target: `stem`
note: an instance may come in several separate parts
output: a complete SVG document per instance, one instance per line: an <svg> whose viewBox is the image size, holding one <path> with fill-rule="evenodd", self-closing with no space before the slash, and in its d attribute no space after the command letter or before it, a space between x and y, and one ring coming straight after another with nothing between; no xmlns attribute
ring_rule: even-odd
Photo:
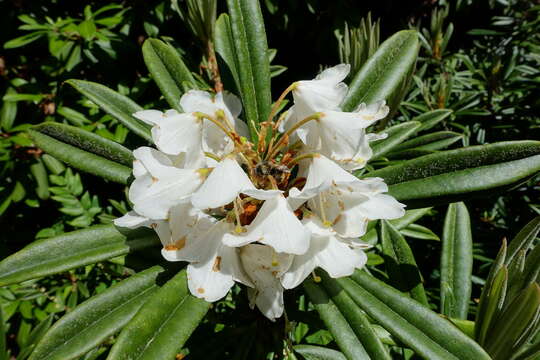
<svg viewBox="0 0 540 360"><path fill-rule="evenodd" d="M297 82L295 82L289 86L279 97L274 104L272 108L267 121L271 122L276 113L280 106L283 100L287 95L290 92L294 90L297 86Z"/></svg>
<svg viewBox="0 0 540 360"><path fill-rule="evenodd" d="M266 159L270 159L274 157L277 153L287 138L299 128L309 122L313 120L319 120L324 113L318 112L311 115L298 122L287 131L283 135L277 143L273 149L269 150L268 154Z"/></svg>

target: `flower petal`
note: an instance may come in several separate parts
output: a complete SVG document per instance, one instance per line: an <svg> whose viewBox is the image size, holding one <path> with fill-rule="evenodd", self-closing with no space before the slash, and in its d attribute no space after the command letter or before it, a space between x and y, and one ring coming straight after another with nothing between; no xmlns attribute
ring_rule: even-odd
<svg viewBox="0 0 540 360"><path fill-rule="evenodd" d="M281 194L271 199L265 201L252 223L248 227L246 234L239 235L227 234L224 241L229 246L242 246L249 243L257 241L272 247L279 253L297 254L302 254L306 252L309 246L310 233L297 218L287 201Z"/></svg>
<svg viewBox="0 0 540 360"><path fill-rule="evenodd" d="M283 314L283 290L279 278L289 267L292 260L292 256L285 254L281 254L275 253L273 249L267 246L258 244L250 244L240 249L240 257L244 268L249 277L251 278L256 290L255 303L261 312L268 318L273 321Z"/></svg>
<svg viewBox="0 0 540 360"><path fill-rule="evenodd" d="M204 209L217 208L228 204L234 200L242 191L249 189L256 189L247 175L234 158L230 157L226 157L215 167L201 187L194 193L191 200L194 206L200 209Z"/></svg>

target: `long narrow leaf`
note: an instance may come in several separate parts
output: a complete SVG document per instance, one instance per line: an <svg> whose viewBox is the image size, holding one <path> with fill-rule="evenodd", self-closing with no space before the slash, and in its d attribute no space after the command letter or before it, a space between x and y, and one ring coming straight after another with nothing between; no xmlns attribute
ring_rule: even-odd
<svg viewBox="0 0 540 360"><path fill-rule="evenodd" d="M123 184L127 184L132 172L131 168L84 150L78 148L58 140L52 137L35 130L28 130L29 134L39 148L43 149L47 153L77 169L96 175L108 180Z"/></svg>
<svg viewBox="0 0 540 360"><path fill-rule="evenodd" d="M389 128L384 131L388 136L386 139L382 140L375 141L372 145L373 154L372 159L378 158L388 153L404 141L410 136L416 132L421 125L421 123L413 121L409 121Z"/></svg>
<svg viewBox="0 0 540 360"><path fill-rule="evenodd" d="M94 263L129 253L132 243L140 248L154 246L157 242L155 234L150 231L130 231L124 234L111 225L97 225L85 229L67 233L51 238L35 241L16 253L7 257L0 262L0 286L16 283L31 279L62 272L76 267Z"/></svg>
<svg viewBox="0 0 540 360"><path fill-rule="evenodd" d="M270 111L271 103L270 78L270 69L266 36L263 19L260 7L259 1L245 0L227 0L230 17L230 22L237 59L241 96L243 101L246 118L253 141L256 139L256 129L259 122L266 121Z"/></svg>
<svg viewBox="0 0 540 360"><path fill-rule="evenodd" d="M359 340L351 327L343 315L329 297L325 290L319 285L310 280L306 280L303 285L309 297L324 323L333 335L336 342L340 349L348 360L367 359L368 355L362 344Z"/></svg>
<svg viewBox="0 0 540 360"><path fill-rule="evenodd" d="M424 306L405 296L400 292L386 284L363 272L357 271L353 276L354 281L347 279L340 279L338 283L346 285L345 289L353 299L361 306L364 311L391 333L422 356L428 359L490 359L480 346L449 322Z"/></svg>
<svg viewBox="0 0 540 360"><path fill-rule="evenodd" d="M333 302L338 308L345 318L364 347L371 359L391 360L391 356L386 348L379 339L374 329L366 316L344 290L323 271L317 273L319 273L323 279L322 283L328 294Z"/></svg>
<svg viewBox="0 0 540 360"><path fill-rule="evenodd" d="M147 39L143 45L142 50L145 63L153 78L167 101L171 107L180 111L182 110L179 102L185 88L194 86L195 81L191 73L176 50L172 46L157 39Z"/></svg>
<svg viewBox="0 0 540 360"><path fill-rule="evenodd" d="M149 141L152 141L150 130L150 126L133 117L132 114L143 109L143 108L127 97L103 85L88 81L72 79L65 82L73 87L82 94L95 103L106 112L115 118L136 134Z"/></svg>
<svg viewBox="0 0 540 360"><path fill-rule="evenodd" d="M361 103L372 103L381 100L387 100L391 109L391 113L395 111L403 96L413 71L415 65L419 47L418 35L416 31L408 30L398 32L382 43L375 53L362 67L354 77L350 85L348 93L342 105L343 111L352 111Z"/></svg>
<svg viewBox="0 0 540 360"><path fill-rule="evenodd" d="M471 282L473 258L472 255L472 239L470 219L468 211L464 203L454 203L449 205L445 220L443 234L443 247L441 255L441 312L449 317L461 319L466 319L468 310L471 292Z"/></svg>
<svg viewBox="0 0 540 360"><path fill-rule="evenodd" d="M209 308L210 304L200 299L194 297L188 292L186 271L182 271L157 290L122 330L108 356L107 360L134 359L143 360L174 359L197 326L202 320Z"/></svg>
<svg viewBox="0 0 540 360"><path fill-rule="evenodd" d="M405 240L401 235L398 230L394 228L391 224L383 220L380 224L380 237L382 240L382 247L385 260L385 265L392 285L401 291L409 293L413 299L428 307L429 307L428 300L424 290L422 277L415 261L412 251Z"/></svg>
<svg viewBox="0 0 540 360"><path fill-rule="evenodd" d="M33 129L43 134L47 135L60 141L74 146L78 148L103 157L109 160L132 167L133 156L131 151L120 144L98 135L73 126L51 122L45 122L34 127Z"/></svg>
<svg viewBox="0 0 540 360"><path fill-rule="evenodd" d="M101 343L107 338L121 329L135 314L146 300L157 290L156 279L163 270L161 267L156 266L126 279L84 302L60 319L45 335L34 350L29 360L68 360L77 358Z"/></svg>
<svg viewBox="0 0 540 360"><path fill-rule="evenodd" d="M307 345L298 345L294 347L295 352L302 355L306 360L347 360L347 358L341 353L335 350L324 348L319 346Z"/></svg>

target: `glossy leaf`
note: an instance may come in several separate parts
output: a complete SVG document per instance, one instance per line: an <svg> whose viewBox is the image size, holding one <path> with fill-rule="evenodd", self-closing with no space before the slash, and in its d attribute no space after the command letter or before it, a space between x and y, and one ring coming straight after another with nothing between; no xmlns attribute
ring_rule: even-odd
<svg viewBox="0 0 540 360"><path fill-rule="evenodd" d="M45 335L34 350L29 360L64 360L75 359L87 352L121 329L135 314L139 309L157 289L156 281L159 274L164 270L160 267L156 266L139 273L114 285L108 289L84 302L61 318Z"/></svg>
<svg viewBox="0 0 540 360"><path fill-rule="evenodd" d="M388 285L363 272L358 271L351 277L355 280L344 278L338 280L338 282L357 304L372 318L393 335L424 358L432 360L442 359L446 360L455 359L491 359L480 346L464 334L452 324L424 306Z"/></svg>
<svg viewBox="0 0 540 360"><path fill-rule="evenodd" d="M401 164L388 167L368 173L363 177L382 177L389 186L389 193L412 208L441 203L454 202L461 199L507 189L526 180L540 171L540 142L532 141L514 141L480 146L476 146L455 150L445 151L407 161Z"/></svg>
<svg viewBox="0 0 540 360"><path fill-rule="evenodd" d="M294 345L294 351L299 354L303 356L307 360L348 360L342 353L335 350L313 345Z"/></svg>
<svg viewBox="0 0 540 360"><path fill-rule="evenodd" d="M407 243L398 230L386 221L380 221L380 232L379 236L381 240L382 248L385 260L385 265L389 278L390 283L399 290L410 294L412 298L429 308L427 297L423 285L423 280L413 255L412 251Z"/></svg>
<svg viewBox="0 0 540 360"><path fill-rule="evenodd" d="M258 1L244 0L227 0L230 18L231 29L235 52L237 58L240 92L244 107L245 117L249 127L252 139L256 139L256 129L259 122L266 121L270 112L271 103L270 80L270 69L266 36L261 9Z"/></svg>
<svg viewBox="0 0 540 360"><path fill-rule="evenodd" d="M34 127L33 129L41 133L49 136L55 139L91 153L98 155L115 162L132 167L133 156L131 151L118 143L77 127L59 123L49 122L45 122Z"/></svg>
<svg viewBox="0 0 540 360"><path fill-rule="evenodd" d="M498 276L502 277L506 276L500 271L504 269L507 277L507 272L504 264L507 252L507 248L506 241L503 239L501 247L496 258L491 267L483 289L481 295L475 321L475 339L481 344L484 342L480 338L484 338L489 326L490 317L487 316L488 310L497 300L491 302L492 294L497 292L501 293L501 289L497 290L493 289L496 284L499 288L501 284L501 279L499 279L495 282Z"/></svg>
<svg viewBox="0 0 540 360"><path fill-rule="evenodd" d="M182 110L179 102L185 88L194 86L195 81L190 71L185 64L177 51L171 45L157 39L147 39L143 45L142 50L145 63L154 80L160 89L162 94L171 107L180 111Z"/></svg>
<svg viewBox="0 0 540 360"><path fill-rule="evenodd" d="M520 250L527 250L533 242L540 231L540 216L537 216L524 227L511 241L508 246L507 254L505 260L505 264L509 266Z"/></svg>
<svg viewBox="0 0 540 360"><path fill-rule="evenodd" d="M35 241L16 253L7 257L0 262L0 286L7 285L62 272L77 267L94 263L127 254L131 247L149 247L157 244L156 235L151 231L129 231L122 233L112 225L97 225L85 229L67 233L54 237Z"/></svg>
<svg viewBox="0 0 540 360"><path fill-rule="evenodd" d="M439 131L441 132L436 132L422 136L409 140L394 148L394 151L387 155L389 159L398 159L411 158L431 153L438 150L444 149L462 139L463 135L455 132L447 131Z"/></svg>
<svg viewBox="0 0 540 360"><path fill-rule="evenodd" d="M453 318L463 319L467 318L469 304L471 293L471 282L473 258L472 239L471 227L469 213L464 203L454 203L449 205L444 224L441 259L441 278L440 282L441 292L441 312L446 315Z"/></svg>
<svg viewBox="0 0 540 360"><path fill-rule="evenodd" d="M370 358L374 359L391 360L391 356L386 348L378 337L374 329L366 316L344 290L323 271L318 272L323 279L322 283L332 301L343 315L364 347Z"/></svg>
<svg viewBox="0 0 540 360"><path fill-rule="evenodd" d="M388 135L386 139L374 141L371 145L373 152L372 159L379 158L393 150L393 149L404 141L410 136L416 132L421 125L419 122L411 121L393 126L384 130L384 133Z"/></svg>
<svg viewBox="0 0 540 360"><path fill-rule="evenodd" d="M215 30L215 48L217 53L224 62L226 66L221 66L220 69L221 74L224 81L228 78L232 78L237 91L240 91L241 87L240 80L238 58L236 52L230 21L230 17L225 13L220 15L216 21Z"/></svg>
<svg viewBox="0 0 540 360"><path fill-rule="evenodd" d="M490 332L490 336L486 338L485 345L486 350L496 360L500 360L509 359L531 336L536 334L540 317L540 287L537 283L533 283L523 290L498 318L494 323Z"/></svg>
<svg viewBox="0 0 540 360"><path fill-rule="evenodd" d="M143 109L143 108L127 97L103 85L88 81L72 79L65 82L73 87L82 94L95 103L102 109L119 121L130 130L141 137L151 142L150 126L133 117L132 114Z"/></svg>
<svg viewBox="0 0 540 360"><path fill-rule="evenodd" d="M349 87L349 91L342 105L343 111L352 111L361 103L372 103L381 100L386 100L391 109L391 113L396 109L404 95L404 91L407 87L415 65L419 48L419 44L417 32L412 30L406 30L398 32L382 43L373 56L371 56L354 77Z"/></svg>
<svg viewBox="0 0 540 360"><path fill-rule="evenodd" d="M191 334L202 320L209 308L210 304L191 295L187 286L186 272L182 271L157 290L123 329L118 337L107 358L108 360L133 359L143 360L174 359L181 349Z"/></svg>
<svg viewBox="0 0 540 360"><path fill-rule="evenodd" d="M426 208L407 210L404 216L400 218L394 220L390 220L390 222L396 229L400 230L412 224L430 211L432 209L429 207ZM361 237L361 240L369 244L375 244L378 238L377 235L377 229L374 227Z"/></svg>
<svg viewBox="0 0 540 360"><path fill-rule="evenodd" d="M494 321L498 316L504 303L508 281L508 272L507 268L503 266L496 274L490 286L486 291L486 296L481 298L480 307L478 311L482 321L477 321L475 330L476 338L479 344L484 345L488 339L488 333Z"/></svg>
<svg viewBox="0 0 540 360"><path fill-rule="evenodd" d="M423 123L417 131L420 132L431 129L432 128L447 118L452 114L452 110L446 109L437 109L425 113L421 115L414 118L413 120Z"/></svg>
<svg viewBox="0 0 540 360"><path fill-rule="evenodd" d="M412 224L400 230L399 232L406 237L418 239L440 241L440 238L432 231L428 228L417 224Z"/></svg>
<svg viewBox="0 0 540 360"><path fill-rule="evenodd" d="M82 150L72 145L67 144L52 137L35 130L28 130L29 134L37 146L49 154L75 168L118 183L127 184L132 172L131 168L84 150Z"/></svg>
<svg viewBox="0 0 540 360"><path fill-rule="evenodd" d="M366 351L348 322L331 299L322 286L315 283L311 280L305 280L303 285L311 301L328 329L332 334L336 343L347 359L351 360L368 358Z"/></svg>

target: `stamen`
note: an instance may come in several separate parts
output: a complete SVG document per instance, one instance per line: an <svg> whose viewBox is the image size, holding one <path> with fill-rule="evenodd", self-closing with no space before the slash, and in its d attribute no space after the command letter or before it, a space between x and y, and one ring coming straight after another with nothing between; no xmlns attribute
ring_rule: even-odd
<svg viewBox="0 0 540 360"><path fill-rule="evenodd" d="M300 161L309 158L315 158L320 157L320 154L316 153L305 153L307 154L303 154L294 158L288 162L288 166L291 167L291 166L296 164Z"/></svg>
<svg viewBox="0 0 540 360"><path fill-rule="evenodd" d="M285 142L297 129L309 122L314 120L318 120L325 114L321 112L317 112L309 116L298 122L283 134L273 149L269 149L266 159L271 159L274 157Z"/></svg>
<svg viewBox="0 0 540 360"><path fill-rule="evenodd" d="M317 283L320 283L322 279L317 275L316 274L314 270L312 273L313 281Z"/></svg>
<svg viewBox="0 0 540 360"><path fill-rule="evenodd" d="M289 92L293 91L297 86L299 84L296 82L294 82L281 94L274 104L272 108L267 121L271 122L280 106L282 102ZM274 130L278 127L274 126Z"/></svg>
<svg viewBox="0 0 540 360"><path fill-rule="evenodd" d="M272 263L271 263L273 267L275 267L279 266L279 261L278 261L276 252L272 250Z"/></svg>
<svg viewBox="0 0 540 360"><path fill-rule="evenodd" d="M233 125L228 118L225 113L222 109L218 109L215 114L216 114L216 118L219 120L220 119L224 120L225 123L229 128L233 133L235 130L235 129Z"/></svg>
<svg viewBox="0 0 540 360"><path fill-rule="evenodd" d="M208 152L204 152L205 156L213 159L217 161L218 162L222 161L220 160L222 159L218 156L212 153Z"/></svg>
<svg viewBox="0 0 540 360"><path fill-rule="evenodd" d="M241 206L239 206L238 201L242 201L238 198L236 198L233 202L234 208L234 212L236 220L236 222L235 233L240 234L246 231L242 226L240 217L242 212L243 211Z"/></svg>
<svg viewBox="0 0 540 360"><path fill-rule="evenodd" d="M327 219L324 207L324 198L323 200L324 195L322 192L319 196L319 204L320 208L321 218L323 221L323 226L327 227L331 227L332 226L332 222Z"/></svg>
<svg viewBox="0 0 540 360"><path fill-rule="evenodd" d="M218 119L211 116L207 114L200 112L194 112L193 114L197 117L201 119L206 119L210 121L220 128L234 143L238 137L238 136L234 137L234 131L232 132L228 131L225 127Z"/></svg>

